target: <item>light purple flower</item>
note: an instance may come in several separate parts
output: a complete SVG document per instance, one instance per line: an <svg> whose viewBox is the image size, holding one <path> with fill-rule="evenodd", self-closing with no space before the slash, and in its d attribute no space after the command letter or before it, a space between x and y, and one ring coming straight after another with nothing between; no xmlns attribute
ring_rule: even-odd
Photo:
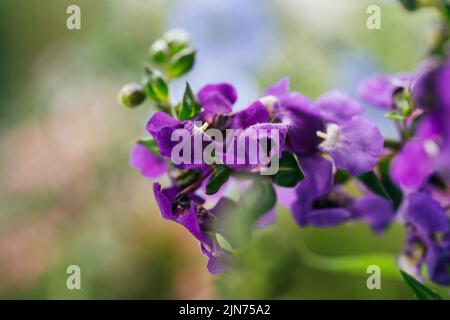
<svg viewBox="0 0 450 320"><path fill-rule="evenodd" d="M378 128L370 121L362 117L357 116L340 125L335 123L331 123L327 124L326 133L320 133L324 140L319 147L319 149L329 154L333 159L335 164L338 169L347 170L351 175L356 176L360 175L373 169L381 156L383 149L383 138Z"/></svg>
<svg viewBox="0 0 450 320"><path fill-rule="evenodd" d="M394 106L394 98L395 94L409 85L409 81L412 76L405 74L398 75L394 75L390 76L384 75L377 75L366 79L359 85L358 90L358 95L365 101L373 105L381 108L391 110Z"/></svg>
<svg viewBox="0 0 450 320"><path fill-rule="evenodd" d="M431 154L427 152L426 145L426 140L417 137L409 141L395 158L392 163L390 171L390 174L393 180L400 186L414 190L418 189L432 173L434 169L433 161ZM430 140L431 147L428 148L434 148L434 146Z"/></svg>
<svg viewBox="0 0 450 320"><path fill-rule="evenodd" d="M348 171L352 175L359 175L373 169L383 152L383 138L378 128L371 122L361 116L362 109L358 102L341 92L337 91L332 91L321 96L314 103L307 98L298 93L290 93L288 79L282 79L276 84L268 88L261 100L273 115L274 121L284 123L288 128L286 142L287 149L300 155L309 155L316 154L319 150L328 153L333 159L337 168Z"/></svg>
<svg viewBox="0 0 450 320"><path fill-rule="evenodd" d="M318 110L314 109L312 101L308 98L299 93L293 92L289 92L289 83L287 78L283 78L276 84L269 87L260 100L265 104L273 118L274 121L285 124L288 128L286 143L287 149L292 152L300 154L311 154L317 152L317 147L320 142L319 138L316 134L317 131L323 130L324 126L323 120Z"/></svg>
<svg viewBox="0 0 450 320"><path fill-rule="evenodd" d="M356 101L352 99L347 95L341 92L336 90L327 93L321 96L315 101L314 105L320 112L325 121L329 123L335 123L339 124L344 123L351 120L353 117L361 115L363 112L361 105Z"/></svg>
<svg viewBox="0 0 450 320"><path fill-rule="evenodd" d="M150 149L141 143L137 143L132 149L130 155L130 166L135 169L140 171L143 176L147 178L156 178L164 174L167 170L167 165L166 160L159 156L152 153Z"/></svg>
<svg viewBox="0 0 450 320"><path fill-rule="evenodd" d="M197 94L198 99L202 107L207 113L218 114L222 114L231 113L233 105L237 99L237 95L236 91L233 86L227 83L223 83L219 84L212 84L204 86Z"/></svg>

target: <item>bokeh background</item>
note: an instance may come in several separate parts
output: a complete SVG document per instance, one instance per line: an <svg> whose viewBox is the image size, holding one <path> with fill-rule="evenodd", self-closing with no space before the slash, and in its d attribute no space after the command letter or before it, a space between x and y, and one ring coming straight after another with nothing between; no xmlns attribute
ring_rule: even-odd
<svg viewBox="0 0 450 320"><path fill-rule="evenodd" d="M239 94L238 109L259 95L266 86L284 76L290 76L292 87L314 98L326 90L341 89L354 96L357 83L364 77L379 72L399 72L413 70L425 53L435 14L427 9L414 14L406 13L396 1L326 0L152 0L0 0L0 298L51 299L123 299L127 298L150 299L268 298L275 299L411 299L413 294L402 281L395 267L395 256L403 245L402 228L394 225L383 236L375 236L361 223L324 230L297 228L287 211L279 208L277 222L269 228L255 232L253 241L237 252L242 264L241 268L229 274L218 276L208 274L197 242L181 226L162 220L154 202L150 182L128 167L128 152L135 139L145 134L144 127L152 111L149 104L130 112L119 106L116 100L117 92L124 83L140 79L150 44L166 30L175 27L187 29L198 52L197 64L193 72L173 84L173 99L178 98L187 79L196 90L207 82L229 81L237 86ZM66 290L66 267L72 264L80 265L82 273L82 290ZM366 26L366 9L369 4L378 4L382 10L382 30L368 30ZM82 30L66 30L66 6L77 3L81 8ZM366 268L372 262L382 267L382 290L368 290ZM378 123L386 136L392 137L396 134L381 112L366 106L367 115ZM447 298L449 293L446 288L436 288Z"/></svg>

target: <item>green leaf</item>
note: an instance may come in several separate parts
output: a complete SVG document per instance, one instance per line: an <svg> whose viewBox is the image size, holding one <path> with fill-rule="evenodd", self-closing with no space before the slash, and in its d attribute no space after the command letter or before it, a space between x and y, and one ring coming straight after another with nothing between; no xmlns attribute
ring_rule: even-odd
<svg viewBox="0 0 450 320"><path fill-rule="evenodd" d="M387 148L397 151L400 150L401 146L401 143L395 140L387 139L385 139L384 142L384 147Z"/></svg>
<svg viewBox="0 0 450 320"><path fill-rule="evenodd" d="M181 105L178 109L178 114L179 120L185 120L194 116L200 111L201 107L200 105L196 99L190 86L187 82Z"/></svg>
<svg viewBox="0 0 450 320"><path fill-rule="evenodd" d="M231 170L225 166L221 165L216 165L215 167L213 176L211 177L206 186L206 194L208 195L212 195L219 191L219 190L227 181L229 177L230 173Z"/></svg>
<svg viewBox="0 0 450 320"><path fill-rule="evenodd" d="M279 165L279 169L277 173L273 177L273 182L278 185L285 187L292 187L296 186L298 182L299 182L305 178L303 173L299 165L297 160L293 154L286 151L284 151L280 160Z"/></svg>
<svg viewBox="0 0 450 320"><path fill-rule="evenodd" d="M385 188L376 174L372 171L371 171L358 176L359 180L370 190L376 194L390 201L392 201L391 197Z"/></svg>
<svg viewBox="0 0 450 320"><path fill-rule="evenodd" d="M167 74L170 78L179 77L183 75L191 70L195 62L196 50L192 48L188 47L183 49L176 54L170 59L169 64L167 70Z"/></svg>
<svg viewBox="0 0 450 320"><path fill-rule="evenodd" d="M401 270L400 269L401 275L402 273L403 278L413 291L417 299L422 300L444 300L439 294L424 285L418 281L413 277L407 273Z"/></svg>
<svg viewBox="0 0 450 320"><path fill-rule="evenodd" d="M380 160L378 164L378 170L379 168L381 182L385 189L388 193L393 202L394 209L398 209L403 199L403 194L401 190L394 184L390 177L390 166L392 159L391 157L387 157Z"/></svg>
<svg viewBox="0 0 450 320"><path fill-rule="evenodd" d="M265 213L269 211L275 206L276 202L276 193L271 182L271 180L263 178L255 178L250 189L245 192L240 198L239 203L245 213L246 217L248 223L252 224Z"/></svg>
<svg viewBox="0 0 450 320"><path fill-rule="evenodd" d="M154 154L159 156L160 154L159 148L156 141L154 139L150 138L142 138L140 139L139 139L137 143L138 143L145 146L146 147Z"/></svg>
<svg viewBox="0 0 450 320"><path fill-rule="evenodd" d="M405 119L405 118L400 112L396 111L391 111L385 114L386 119L387 118L396 121L401 121Z"/></svg>
<svg viewBox="0 0 450 320"><path fill-rule="evenodd" d="M305 264L312 268L329 272L351 274L359 275L366 274L367 267L371 265L378 265L382 271L383 276L399 279L398 268L396 262L396 256L392 254L379 253L355 255L335 256L332 257L319 255L309 251L303 243L299 248L302 259Z"/></svg>
<svg viewBox="0 0 450 320"><path fill-rule="evenodd" d="M276 205L276 194L270 179L265 179L257 176L252 182L252 184L248 190L242 194L238 202L231 205L222 212L221 213L221 226L220 234L230 243L233 248L237 248L247 243L251 238L251 232L255 224L261 216L271 210Z"/></svg>
<svg viewBox="0 0 450 320"><path fill-rule="evenodd" d="M351 177L347 170L337 170L335 174L334 175L334 183L338 184L338 185L346 183Z"/></svg>
<svg viewBox="0 0 450 320"><path fill-rule="evenodd" d="M160 71L146 67L146 75L144 79L144 90L147 96L154 100L158 102L167 102L169 94L169 88Z"/></svg>

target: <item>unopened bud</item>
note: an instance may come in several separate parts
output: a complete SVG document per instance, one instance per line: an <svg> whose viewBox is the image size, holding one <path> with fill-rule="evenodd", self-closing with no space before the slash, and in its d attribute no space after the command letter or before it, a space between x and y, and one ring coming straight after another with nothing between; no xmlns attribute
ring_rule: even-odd
<svg viewBox="0 0 450 320"><path fill-rule="evenodd" d="M150 56L152 60L158 63L163 63L167 61L169 57L169 48L167 42L164 40L160 39L158 40L157 40L151 45L150 50Z"/></svg>
<svg viewBox="0 0 450 320"><path fill-rule="evenodd" d="M169 47L172 53L173 54L174 54L189 46L191 40L189 35L185 30L181 29L173 29L168 31L163 35L163 39L165 40Z"/></svg>
<svg viewBox="0 0 450 320"><path fill-rule="evenodd" d="M140 105L146 98L146 96L142 88L139 84L135 83L129 83L122 87L119 94L118 98L120 103L124 106L128 108L134 108Z"/></svg>

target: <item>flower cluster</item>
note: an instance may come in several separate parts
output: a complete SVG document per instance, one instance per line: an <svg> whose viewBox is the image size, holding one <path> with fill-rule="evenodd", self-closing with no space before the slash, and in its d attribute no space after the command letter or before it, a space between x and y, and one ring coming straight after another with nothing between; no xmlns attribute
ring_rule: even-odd
<svg viewBox="0 0 450 320"><path fill-rule="evenodd" d="M418 72L406 75L378 76L368 79L361 84L359 91L362 98L375 105L389 110L388 116L396 120L402 137L400 144L391 150L392 163L390 167L390 176L395 184L403 191L404 199L398 213L399 219L406 225L406 239L405 252L400 258L401 266L420 279L422 266L426 265L430 278L435 282L446 285L450 284L450 223L447 211L450 200L448 186L450 179L450 61L442 57L434 57L425 63Z"/></svg>
<svg viewBox="0 0 450 320"><path fill-rule="evenodd" d="M441 284L450 284L450 237L449 218L446 210L450 201L447 185L450 180L450 72L450 60L442 59L428 63L417 73L388 76L380 75L365 80L358 89L362 100L388 111L387 117L396 122L401 136L399 141L385 141L376 125L363 116L363 109L358 101L339 91L328 92L313 100L291 89L286 77L268 88L247 107L237 110L233 106L239 98L236 89L229 83L207 84L195 93L188 83L180 102L174 103L169 96L169 81L188 72L194 64L195 52L186 33L173 29L152 45L150 52L152 64L145 67L145 77L142 84L134 83L124 86L118 97L125 107L136 107L149 98L157 110L152 114L146 126L149 136L138 141L131 150L130 165L141 172L144 177L152 179L165 176L168 183L164 187L158 182L154 182L153 193L163 218L181 224L198 240L202 252L208 259L207 268L213 274L224 272L238 263L231 252L250 240L253 230L271 225L276 219L275 206L277 202L288 208L299 227L329 227L353 221L365 222L375 234L381 233L395 220L406 225L406 249L399 259L400 266L420 278L422 266L426 264L431 280ZM270 160L265 163L255 162L247 149L253 140L265 147L256 151L257 157L263 153ZM201 142L180 148L179 131L186 132L189 140ZM211 161L194 159L197 151L210 151ZM174 161L174 153L181 152L189 161ZM235 133L227 141L217 138L229 130ZM275 162L280 165L268 175L266 168ZM243 140L244 152L236 147ZM233 162L225 162L224 158L231 158Z"/></svg>

